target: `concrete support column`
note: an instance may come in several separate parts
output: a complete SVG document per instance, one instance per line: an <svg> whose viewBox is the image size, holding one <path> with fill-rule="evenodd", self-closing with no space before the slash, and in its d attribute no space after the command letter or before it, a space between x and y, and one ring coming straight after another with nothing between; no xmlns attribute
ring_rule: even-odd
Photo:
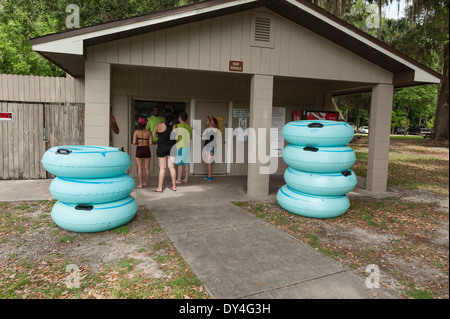
<svg viewBox="0 0 450 319"><path fill-rule="evenodd" d="M273 90L274 81L273 76L253 75L251 82L250 103L250 122L249 127L258 132L258 128L266 128L265 145L266 154L270 154L270 128L272 124ZM258 134L258 138L253 138L249 135L248 143L249 159L247 185L247 194L251 196L265 196L269 194L269 179L270 175L266 174L261 174L260 167L266 167L271 163L261 163L258 154L258 147L263 147L264 137ZM256 163L251 163L251 158L256 159Z"/></svg>
<svg viewBox="0 0 450 319"><path fill-rule="evenodd" d="M393 85L379 84L372 88L372 96L370 116L370 120L368 166L366 184L366 189L370 191L386 191L387 187L390 137L390 132L392 112L393 98Z"/></svg>
<svg viewBox="0 0 450 319"><path fill-rule="evenodd" d="M101 63L86 61L85 64L85 144L89 145L110 146L110 92L111 68L109 63Z"/></svg>

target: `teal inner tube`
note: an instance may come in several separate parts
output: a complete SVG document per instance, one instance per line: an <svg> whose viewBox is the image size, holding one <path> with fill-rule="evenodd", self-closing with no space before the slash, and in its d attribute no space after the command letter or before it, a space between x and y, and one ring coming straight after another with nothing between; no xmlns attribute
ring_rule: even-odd
<svg viewBox="0 0 450 319"><path fill-rule="evenodd" d="M115 201L129 196L135 187L135 183L132 177L126 173L115 177L95 179L78 179L62 177L56 177L51 183L49 188L50 192L55 199L67 203L74 203L95 204Z"/></svg>
<svg viewBox="0 0 450 319"><path fill-rule="evenodd" d="M346 171L352 167L356 160L356 156L352 148L347 146L327 147L318 147L304 146L289 144L284 149L282 156L287 165L295 169L302 171L320 173L334 173Z"/></svg>
<svg viewBox="0 0 450 319"><path fill-rule="evenodd" d="M123 174L129 169L131 162L129 155L118 148L113 147L74 145L68 146L59 146L51 148L45 152L41 161L45 169L50 173L59 177L74 178L101 178L117 176Z"/></svg>
<svg viewBox="0 0 450 319"><path fill-rule="evenodd" d="M278 192L276 197L277 201L282 208L291 213L305 217L318 218L334 218L342 215L349 209L350 205L349 199L346 195L334 196L320 196L305 194L294 190L285 184Z"/></svg>
<svg viewBox="0 0 450 319"><path fill-rule="evenodd" d="M323 120L303 120L301 121L295 121L287 123L283 128L282 133L283 137L288 143L297 145L320 146L343 146L348 144L353 139L354 135L353 129L347 122L342 122Z"/></svg>
<svg viewBox="0 0 450 319"><path fill-rule="evenodd" d="M302 193L314 195L331 196L336 196L346 194L352 191L356 186L357 182L357 178L355 174L351 169L337 173L316 173L300 171L288 166L284 174L284 178L287 185L291 188Z"/></svg>
<svg viewBox="0 0 450 319"><path fill-rule="evenodd" d="M127 197L117 201L107 203L90 205L88 204L70 204L59 201L54 205L51 214L53 221L59 226L64 229L75 232L98 232L112 229L123 225L129 222L136 214L138 206L135 200L131 195Z"/></svg>

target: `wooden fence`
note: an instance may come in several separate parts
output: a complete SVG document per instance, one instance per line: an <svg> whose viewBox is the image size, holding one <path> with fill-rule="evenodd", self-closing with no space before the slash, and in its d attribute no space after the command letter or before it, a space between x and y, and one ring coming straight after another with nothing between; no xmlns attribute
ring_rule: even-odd
<svg viewBox="0 0 450 319"><path fill-rule="evenodd" d="M84 144L84 82L74 79L18 76L14 75L0 75L0 113L12 114L11 120L0 120L0 179L39 179L53 177L45 171L40 161L46 150L54 146Z"/></svg>

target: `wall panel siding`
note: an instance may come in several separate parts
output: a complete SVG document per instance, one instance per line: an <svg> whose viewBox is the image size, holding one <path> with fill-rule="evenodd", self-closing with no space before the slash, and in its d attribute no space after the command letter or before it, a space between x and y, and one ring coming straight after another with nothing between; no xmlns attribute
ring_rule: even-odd
<svg viewBox="0 0 450 319"><path fill-rule="evenodd" d="M143 65L146 66L154 66L155 64L155 34L153 33L149 33L142 36L143 44Z"/></svg>
<svg viewBox="0 0 450 319"><path fill-rule="evenodd" d="M137 36L133 37L130 40L130 58L131 62L129 63L136 65L143 65L143 44L142 35Z"/></svg>
<svg viewBox="0 0 450 319"><path fill-rule="evenodd" d="M96 45L94 49L88 47L87 54L88 61L102 62L200 70L229 72L229 60L235 60L244 61L244 73L273 75L320 79L377 83L391 83L393 74L318 35L276 14L272 14L274 21L274 48L263 48L250 46L252 10L239 13L205 20L108 43ZM264 9L264 13L270 12Z"/></svg>

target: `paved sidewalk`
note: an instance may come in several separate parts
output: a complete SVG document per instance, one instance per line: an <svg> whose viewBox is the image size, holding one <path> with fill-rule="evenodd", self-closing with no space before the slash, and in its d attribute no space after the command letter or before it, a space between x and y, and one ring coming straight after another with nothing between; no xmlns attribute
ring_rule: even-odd
<svg viewBox="0 0 450 319"><path fill-rule="evenodd" d="M146 205L195 273L204 284L210 295L216 299L252 298L333 298L370 299L398 298L398 296L384 289L367 289L365 282L366 278L275 227L232 204L231 201L263 200L274 200L277 189L283 184L282 177L274 177L270 194L262 198L251 198L247 196L245 188L245 177L217 177L214 182L206 182L200 177L193 177L189 185L181 185L175 193L166 187L163 193L152 193L151 188L137 189L132 193L139 205ZM48 189L51 180L39 180L35 181L0 181L0 201L52 199ZM349 196L365 196L369 195L362 189L356 189ZM156 181L152 180L150 185L155 185ZM389 194L372 194L380 196Z"/></svg>

